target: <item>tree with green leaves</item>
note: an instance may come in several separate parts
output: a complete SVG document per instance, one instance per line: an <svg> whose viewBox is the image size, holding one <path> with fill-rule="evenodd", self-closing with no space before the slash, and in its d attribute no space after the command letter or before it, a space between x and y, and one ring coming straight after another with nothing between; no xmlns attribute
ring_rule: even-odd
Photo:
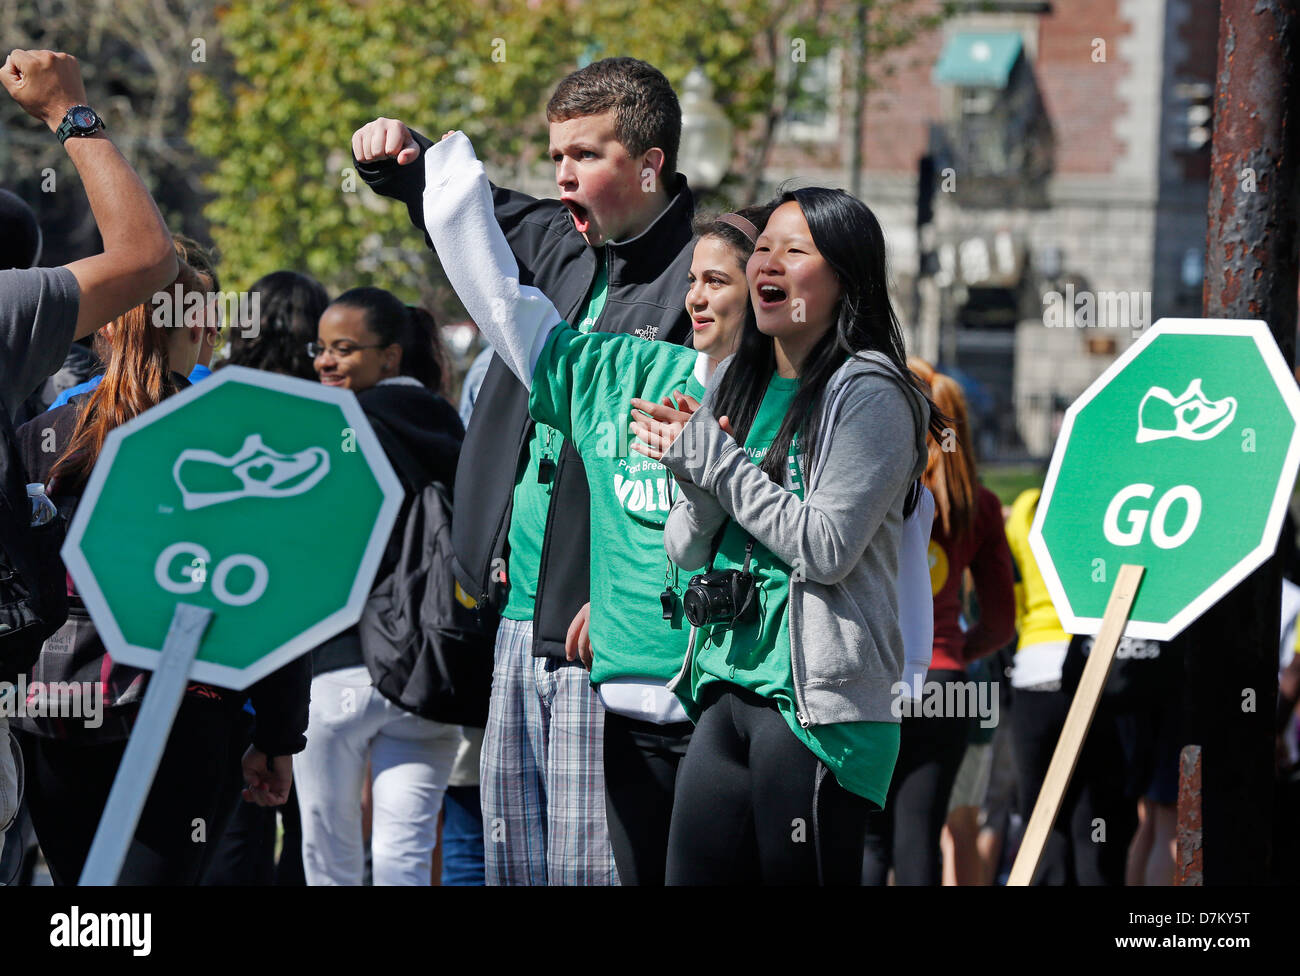
<svg viewBox="0 0 1300 976"><path fill-rule="evenodd" d="M226 69L194 78L191 141L215 163L205 182L215 197L207 210L229 274L246 283L274 269L289 268L313 274L335 290L371 283L428 301L438 297L430 284L434 266L422 248L414 246L405 210L371 194L354 171L349 150L352 131L378 115L425 120L427 124L473 131L491 159L507 159L538 131L539 102L552 69L554 46L544 39L555 30L543 17L523 21L520 31L506 38L503 58L495 6L460 0L418 5L394 0L307 6L268 0L234 2L220 15L221 59Z"/></svg>
<svg viewBox="0 0 1300 976"><path fill-rule="evenodd" d="M202 216L201 158L185 137L189 108L189 75L205 70L206 45L216 32L213 1L207 0L118 0L90 4L83 0L0 0L0 18L6 54L10 48L60 50L78 58L89 102L105 120L112 139L149 188L171 230L202 239L208 232ZM97 252L100 247L94 220L69 157L45 127L10 104L0 118L0 184L23 198L36 210L44 235L43 264L59 265Z"/></svg>
<svg viewBox="0 0 1300 976"><path fill-rule="evenodd" d="M311 7L281 0L234 0L219 13L219 47L209 53L210 70L193 75L190 136L193 145L214 162L205 184L214 197L207 209L229 279L244 283L279 267L311 272L334 289L372 283L421 299L442 315L460 312L431 255L417 244L403 208L369 193L351 166L350 139L355 128L380 115L397 118L435 138L448 129L464 129L496 177L509 184L529 167L547 168L545 104L557 81L582 63L608 56L632 55L658 66L676 87L697 65L706 73L737 132L733 172L716 194L717 202L733 206L754 199L781 119L801 105L801 71L808 58L839 42L857 5L823 0L702 0L689 8L631 0L486 0L442 0L435 4L411 4L405 0L343 0ZM879 34L897 45L912 37L902 26L916 0L876 0Z"/></svg>

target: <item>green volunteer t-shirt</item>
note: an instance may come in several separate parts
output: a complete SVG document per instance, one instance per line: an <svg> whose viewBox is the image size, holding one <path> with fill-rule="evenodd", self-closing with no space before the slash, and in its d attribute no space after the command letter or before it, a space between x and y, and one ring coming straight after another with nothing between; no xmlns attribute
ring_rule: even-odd
<svg viewBox="0 0 1300 976"><path fill-rule="evenodd" d="M533 621L542 549L553 484L553 477L563 443L563 436L554 428L540 422L535 424L529 441L527 461L514 488L511 522L508 532L509 556L507 574L509 584L507 600L501 616L516 621ZM588 333L599 319L605 305L608 291L608 254L603 252L597 261L597 272L584 316L578 327L580 332ZM550 475L545 479L540 476L544 463Z"/></svg>
<svg viewBox="0 0 1300 976"><path fill-rule="evenodd" d="M666 682L677 672L685 655L687 636L680 598L689 574L670 563L664 550L663 529L677 489L664 465L630 449L630 398L637 397L657 401L677 389L701 399L705 390L694 374L698 353L667 342L649 341L630 335L580 332L564 325L553 332L540 355L534 374L529 408L537 422L550 424L575 443L586 468L591 500L590 637L595 652L591 680L596 684L614 677L641 676ZM673 621L664 620L660 596L667 587L673 590Z"/></svg>
<svg viewBox="0 0 1300 976"><path fill-rule="evenodd" d="M775 701L793 734L824 762L842 786L883 808L898 752L900 725L888 722L852 722L804 728L797 721L787 613L790 567L756 541L749 566L757 582L758 614L733 628L722 624L698 635L689 681L677 687L688 714L697 719L703 690L711 683L724 680ZM773 375L743 447L754 464L761 464L798 389L799 381ZM749 535L732 520L725 529L714 564L715 569L741 569ZM799 458L793 444L789 456L787 487L802 499L803 487Z"/></svg>

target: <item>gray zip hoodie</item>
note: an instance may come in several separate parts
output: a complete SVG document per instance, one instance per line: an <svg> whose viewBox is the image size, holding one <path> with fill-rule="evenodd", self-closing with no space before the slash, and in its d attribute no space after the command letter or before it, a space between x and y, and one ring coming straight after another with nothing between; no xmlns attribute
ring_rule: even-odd
<svg viewBox="0 0 1300 976"><path fill-rule="evenodd" d="M885 355L867 350L835 372L823 396L821 433L808 452L804 499L771 481L732 438L721 430L711 410L718 384L731 360L722 363L711 379L705 399L662 460L678 479L680 493L665 526L665 545L670 558L682 568L697 569L708 563L713 537L729 516L792 569L788 607L792 668L798 720L803 727L858 721L900 721L891 706L892 687L903 675L904 653L898 606L899 553L906 496L925 467L928 404ZM670 688L689 674L691 650Z"/></svg>

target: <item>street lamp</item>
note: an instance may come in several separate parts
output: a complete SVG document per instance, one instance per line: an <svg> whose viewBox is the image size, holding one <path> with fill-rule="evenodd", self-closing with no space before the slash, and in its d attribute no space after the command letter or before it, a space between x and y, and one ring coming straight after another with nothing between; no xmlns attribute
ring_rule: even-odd
<svg viewBox="0 0 1300 976"><path fill-rule="evenodd" d="M682 124L679 152L679 169L686 173L696 190L705 191L715 189L727 174L732 156L732 126L722 109L713 100L713 87L702 70L697 67L690 71L683 83L683 94L681 98Z"/></svg>

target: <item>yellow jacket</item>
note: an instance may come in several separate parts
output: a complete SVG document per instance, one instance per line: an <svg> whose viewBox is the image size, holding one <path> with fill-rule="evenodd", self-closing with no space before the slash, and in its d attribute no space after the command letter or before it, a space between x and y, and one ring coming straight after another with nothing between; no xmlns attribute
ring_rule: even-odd
<svg viewBox="0 0 1300 976"><path fill-rule="evenodd" d="M1035 644L1052 641L1069 641L1069 636L1063 629L1053 605L1048 590L1029 545L1029 533L1041 492L1039 488L1023 491L1013 503L1006 525L1006 533L1016 573L1015 589L1017 630L1019 635L1017 650Z"/></svg>

